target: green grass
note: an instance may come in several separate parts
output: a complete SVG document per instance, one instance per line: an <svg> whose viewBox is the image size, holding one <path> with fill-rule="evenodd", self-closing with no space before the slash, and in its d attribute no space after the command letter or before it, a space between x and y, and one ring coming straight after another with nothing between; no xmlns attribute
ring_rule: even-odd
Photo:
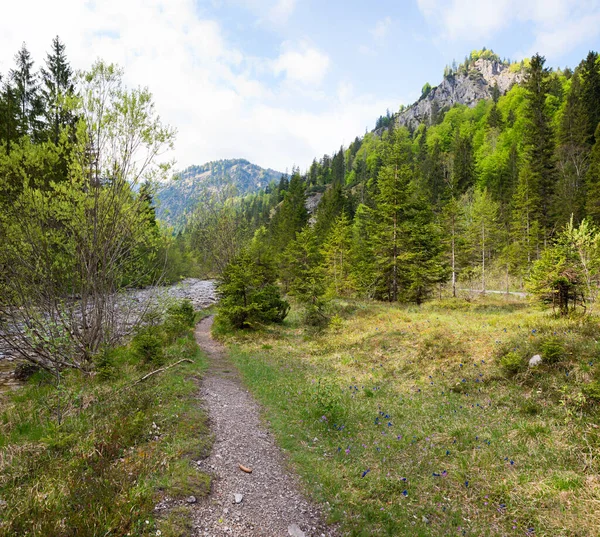
<svg viewBox="0 0 600 537"><path fill-rule="evenodd" d="M558 319L520 303L493 297L472 302L456 301L433 302L420 308L356 302L341 303L335 326L320 333L303 329L294 311L284 325L252 333L229 333L217 327L217 331L228 345L247 385L263 404L281 446L287 451L313 498L330 504L330 521L339 522L348 536L385 535L507 535L596 536L600 509L600 482L597 455L600 444L596 401L588 395L600 375L599 329L597 320ZM501 364L504 356L511 351L523 361L546 350L543 364L532 371L525 366L507 371Z"/></svg>
<svg viewBox="0 0 600 537"><path fill-rule="evenodd" d="M179 511L171 513L164 519L156 519L153 508L162 497L183 498L192 494L198 497L209 492L209 477L201 473L191 462L208 454L211 440L205 415L196 400L197 380L207 365L195 342L191 329L179 329L180 337L171 332L163 351L166 364L188 357L194 363L184 363L135 385L136 380L157 366L142 363L131 348L119 348L103 361L99 373L94 376L84 376L78 373L66 373L59 389L45 374L37 374L28 385L0 402L0 536L95 536L156 535L159 530L166 537L180 535L190 523Z"/></svg>

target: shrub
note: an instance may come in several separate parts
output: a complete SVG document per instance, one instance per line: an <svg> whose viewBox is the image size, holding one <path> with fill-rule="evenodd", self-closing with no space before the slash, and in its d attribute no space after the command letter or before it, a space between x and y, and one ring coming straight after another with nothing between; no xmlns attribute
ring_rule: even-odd
<svg viewBox="0 0 600 537"><path fill-rule="evenodd" d="M179 336L186 332L187 329L193 327L195 323L195 313L192 303L188 300L183 300L168 309L164 323L164 329L168 339L172 341Z"/></svg>
<svg viewBox="0 0 600 537"><path fill-rule="evenodd" d="M501 367L504 372L508 374L513 375L517 373L523 369L524 365L524 360L520 355L515 352L509 352L500 358L500 363Z"/></svg>
<svg viewBox="0 0 600 537"><path fill-rule="evenodd" d="M164 339L159 329L154 326L148 326L139 330L132 341L132 349L135 355L141 360L147 363L158 365L164 364L164 352L163 347L164 343Z"/></svg>
<svg viewBox="0 0 600 537"><path fill-rule="evenodd" d="M563 359L564 355L564 349L563 344L560 339L554 337L550 337L542 343L540 348L543 360L547 363L552 364L559 362Z"/></svg>
<svg viewBox="0 0 600 537"><path fill-rule="evenodd" d="M282 322L289 310L289 304L280 297L279 289L275 284L275 273L271 265L264 261L258 262L250 251L243 251L226 266L217 287L220 297L219 316L228 321L234 328L249 328L258 323Z"/></svg>

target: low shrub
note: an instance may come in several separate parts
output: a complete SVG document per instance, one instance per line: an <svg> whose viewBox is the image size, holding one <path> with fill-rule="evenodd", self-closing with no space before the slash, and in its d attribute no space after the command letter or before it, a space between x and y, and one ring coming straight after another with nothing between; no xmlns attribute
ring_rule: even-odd
<svg viewBox="0 0 600 537"><path fill-rule="evenodd" d="M510 375L515 375L523 369L525 365L524 360L521 355L515 352L509 352L500 358L500 366L504 372Z"/></svg>
<svg viewBox="0 0 600 537"><path fill-rule="evenodd" d="M134 353L141 361L155 365L162 365L164 362L164 338L159 327L153 326L148 326L140 329L134 337L131 344L132 349Z"/></svg>

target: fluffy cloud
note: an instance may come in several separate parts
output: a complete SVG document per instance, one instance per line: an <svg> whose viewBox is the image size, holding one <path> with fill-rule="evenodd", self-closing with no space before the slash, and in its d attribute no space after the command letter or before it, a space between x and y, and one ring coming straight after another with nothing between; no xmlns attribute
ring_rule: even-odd
<svg viewBox="0 0 600 537"><path fill-rule="evenodd" d="M531 23L536 40L529 53L539 48L549 54L567 51L584 41L600 35L600 26L597 22L600 11L600 6L596 0L450 0L417 0L419 8L425 17L440 29L442 37L451 40L481 40L489 38L498 32L508 27L515 22Z"/></svg>
<svg viewBox="0 0 600 537"><path fill-rule="evenodd" d="M41 0L33 2L14 2L7 5L0 20L0 72L5 73L12 67L14 54L25 40L39 68L54 36L58 34L67 46L67 54L74 68L87 69L96 58L120 64L125 70L128 86L148 86L153 93L161 118L178 130L175 155L178 168L221 158L245 157L261 165L284 170L295 164L305 168L314 157L333 150L344 141L348 142L385 109L396 104L393 100L383 101L364 96L355 96L348 87L339 92L319 87L328 73L330 60L326 53L305 42L285 43L269 57L251 58L230 43L220 23L199 12L195 0L94 0L87 2L64 0L53 2ZM292 13L295 2L290 0L271 1L270 16L281 22ZM266 0L254 0L264 5Z"/></svg>
<svg viewBox="0 0 600 537"><path fill-rule="evenodd" d="M282 51L280 55L273 63L273 70L276 75L284 73L289 80L303 84L310 85L319 85L323 80L329 67L330 61L328 56L322 52L303 42L298 48L287 41L282 47Z"/></svg>

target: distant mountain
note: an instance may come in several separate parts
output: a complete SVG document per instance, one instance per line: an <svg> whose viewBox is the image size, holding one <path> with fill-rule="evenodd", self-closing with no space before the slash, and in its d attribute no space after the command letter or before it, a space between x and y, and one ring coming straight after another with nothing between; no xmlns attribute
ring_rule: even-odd
<svg viewBox="0 0 600 537"><path fill-rule="evenodd" d="M235 186L239 194L243 194L256 191L267 186L272 181L279 181L283 173L270 169L264 169L243 159L229 159L210 162L200 166L191 166L176 174L172 180L159 188L156 194L157 208L157 218L175 226L183 224L187 216L194 208L205 191L215 192L227 185Z"/></svg>

